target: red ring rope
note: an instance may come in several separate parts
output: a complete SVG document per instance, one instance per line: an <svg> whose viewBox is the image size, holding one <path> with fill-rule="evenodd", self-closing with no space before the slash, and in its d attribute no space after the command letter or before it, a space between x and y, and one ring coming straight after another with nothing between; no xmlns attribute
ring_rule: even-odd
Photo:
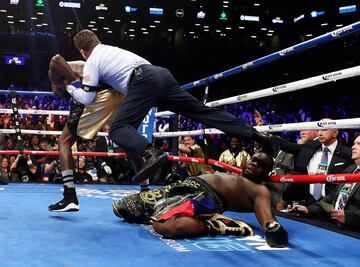
<svg viewBox="0 0 360 267"><path fill-rule="evenodd" d="M294 175L274 176L270 176L270 181L278 183L278 182L287 183L337 183L356 182L360 182L360 174L329 174L325 175ZM0 150L0 154L15 154L38 155L59 155L59 151L32 151L26 150L22 151L18 150ZM114 156L125 157L126 153L95 152L94 152L73 152L72 155L77 156L92 156L107 157ZM237 174L241 174L242 170L240 168L221 162L212 159L208 159L208 164L220 167L227 170ZM201 158L185 157L178 156L168 155L168 160L175 161L189 162L196 163L205 164L205 159Z"/></svg>
<svg viewBox="0 0 360 267"><path fill-rule="evenodd" d="M0 150L0 155L3 154L15 154L38 155L59 155L59 151L32 151L26 150L22 151L18 150ZM127 153L121 153L99 152L73 152L72 155L77 156L92 156L107 157L114 156L125 157ZM208 163L212 165L218 166L235 173L239 174L243 171L240 168L221 162L214 160L210 159L209 158ZM205 164L205 159L201 158L182 157L176 156L168 155L168 160L174 161L178 161L191 162L196 163Z"/></svg>

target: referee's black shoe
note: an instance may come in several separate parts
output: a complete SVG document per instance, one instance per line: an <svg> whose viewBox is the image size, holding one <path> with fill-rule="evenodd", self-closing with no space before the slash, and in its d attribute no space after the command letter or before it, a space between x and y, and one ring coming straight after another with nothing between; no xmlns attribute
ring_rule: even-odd
<svg viewBox="0 0 360 267"><path fill-rule="evenodd" d="M162 151L157 149L153 147L151 147L151 148L145 151L143 155L145 161L144 166L131 180L135 183L139 183L144 181L153 177L157 169L162 167L166 164L167 160L167 154Z"/></svg>
<svg viewBox="0 0 360 267"><path fill-rule="evenodd" d="M75 188L65 188L64 193L64 198L58 202L48 207L48 210L54 212L74 212L79 211L79 203L76 194Z"/></svg>

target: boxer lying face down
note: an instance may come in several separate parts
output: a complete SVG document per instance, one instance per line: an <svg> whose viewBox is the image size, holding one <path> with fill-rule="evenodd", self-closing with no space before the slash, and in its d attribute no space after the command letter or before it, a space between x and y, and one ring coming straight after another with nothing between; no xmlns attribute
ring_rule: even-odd
<svg viewBox="0 0 360 267"><path fill-rule="evenodd" d="M269 190L260 182L267 180L273 164L273 158L263 152L258 152L252 156L245 169L242 176L222 173L206 174L195 177L189 177L183 181L176 182L168 186L132 195L113 203L114 214L128 222L152 224L155 231L167 238L182 238L209 235L253 235L253 229L244 222L220 215L225 211L242 212L254 212L265 233L268 245L272 247L285 247L288 243L288 236L286 231L277 221L271 209L271 198Z"/></svg>

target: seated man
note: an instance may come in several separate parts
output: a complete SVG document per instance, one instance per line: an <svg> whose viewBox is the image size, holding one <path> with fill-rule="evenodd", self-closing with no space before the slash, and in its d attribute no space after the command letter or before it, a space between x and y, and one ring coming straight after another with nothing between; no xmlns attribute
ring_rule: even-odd
<svg viewBox="0 0 360 267"><path fill-rule="evenodd" d="M271 210L271 199L269 190L261 182L268 179L268 175L272 168L273 160L269 155L260 151L252 156L242 176L222 173L206 174L195 177L189 177L185 180L165 187L132 195L113 203L113 212L119 217L129 222L142 223L152 223L155 231L167 238L181 238L208 235L252 235L253 231L246 223L220 215L223 211L246 212L254 211L259 222L266 234L266 240L269 246L276 247L285 247L288 243L288 236L286 231L277 221Z"/></svg>
<svg viewBox="0 0 360 267"><path fill-rule="evenodd" d="M321 219L331 219L331 221L336 223L340 227L359 231L360 223L360 183L355 182L353 183L342 183L338 184L335 190L322 199L325 202L317 201L313 204L308 206L296 205L292 208L291 212L300 215L318 218ZM352 160L354 160L355 164L351 165L344 170L343 173L360 173L360 135L355 140L352 149ZM324 202L328 203L329 205L324 204Z"/></svg>

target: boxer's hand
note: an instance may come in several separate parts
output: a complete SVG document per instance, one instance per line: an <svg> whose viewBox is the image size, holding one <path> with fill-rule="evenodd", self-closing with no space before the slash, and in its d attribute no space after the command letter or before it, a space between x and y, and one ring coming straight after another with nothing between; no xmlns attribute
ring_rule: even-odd
<svg viewBox="0 0 360 267"><path fill-rule="evenodd" d="M288 234L286 230L277 222L268 222L266 225L266 232L265 230L267 244L271 247L275 247L279 248L286 247L288 244Z"/></svg>

